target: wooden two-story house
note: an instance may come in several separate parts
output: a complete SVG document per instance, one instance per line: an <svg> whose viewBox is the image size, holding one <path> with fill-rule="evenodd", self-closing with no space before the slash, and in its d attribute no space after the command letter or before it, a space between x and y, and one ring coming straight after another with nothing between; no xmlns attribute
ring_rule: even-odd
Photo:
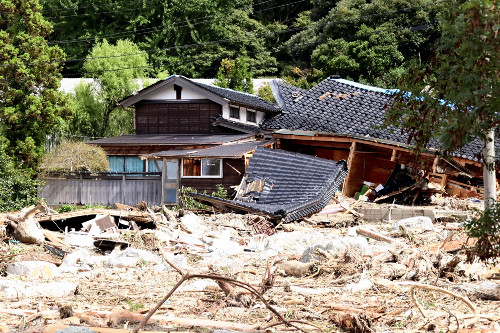
<svg viewBox="0 0 500 333"><path fill-rule="evenodd" d="M215 190L217 184L222 184L226 189L239 183L250 155L257 146L270 146L272 142L259 127L264 120L282 111L278 105L262 99L254 95L196 82L182 76L172 75L145 88L119 102L120 106L134 113L135 134L104 138L88 142L103 147L108 156L112 172L162 172L163 191L162 202L177 202L179 188L186 186L210 193Z"/></svg>

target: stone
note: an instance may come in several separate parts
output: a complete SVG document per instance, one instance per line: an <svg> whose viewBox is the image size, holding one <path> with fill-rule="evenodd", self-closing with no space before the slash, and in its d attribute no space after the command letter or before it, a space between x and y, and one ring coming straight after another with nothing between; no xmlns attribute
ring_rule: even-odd
<svg viewBox="0 0 500 333"><path fill-rule="evenodd" d="M357 283L347 284L345 288L352 293L355 293L368 290L373 286L373 282L372 282L368 279L363 278Z"/></svg>
<svg viewBox="0 0 500 333"><path fill-rule="evenodd" d="M89 251L83 248L71 253L66 255L62 263L59 267L59 271L64 272L75 273L79 271L87 271L91 270L91 266L94 266L94 262L92 257Z"/></svg>
<svg viewBox="0 0 500 333"><path fill-rule="evenodd" d="M0 297L2 293L4 296L0 298L17 299L32 297L40 297L59 298L71 295L75 293L77 286L76 284L69 282L32 283L32 282L29 283L17 280L0 280Z"/></svg>
<svg viewBox="0 0 500 333"><path fill-rule="evenodd" d="M182 227L190 233L195 234L202 234L206 232L207 231L207 227L197 215L192 213L190 213L185 215L180 218L180 223Z"/></svg>
<svg viewBox="0 0 500 333"><path fill-rule="evenodd" d="M427 231L434 230L434 226L431 218L426 216L415 216L417 217L412 217L400 220L393 225L392 230L395 231L399 231L401 225L409 232L414 233L421 233Z"/></svg>
<svg viewBox="0 0 500 333"><path fill-rule="evenodd" d="M97 333L97 332L87 327L73 326L68 326L68 327L56 331L56 333Z"/></svg>
<svg viewBox="0 0 500 333"><path fill-rule="evenodd" d="M14 262L7 265L7 273L14 275L22 276L32 278L50 278L60 276L60 272L56 265L45 261L22 261L18 262Z"/></svg>
<svg viewBox="0 0 500 333"><path fill-rule="evenodd" d="M138 265L157 264L162 264L163 259L159 256L145 250L137 249L130 247L122 251L114 251L109 255L109 259L105 261L104 266L109 267L119 268L128 267L134 267Z"/></svg>
<svg viewBox="0 0 500 333"><path fill-rule="evenodd" d="M295 255L302 254L306 248L306 247L324 239L325 237L324 233L318 232L305 233L302 231L295 231L291 232L286 232L278 233L268 237L264 241L264 250L267 252L271 252L267 250L271 250L277 254L282 254Z"/></svg>
<svg viewBox="0 0 500 333"><path fill-rule="evenodd" d="M188 262L186 258L183 254L176 254L168 252L164 253L170 261L177 266L182 269L189 269L189 268ZM168 271L172 271L175 269L171 267L171 266L167 264L165 269Z"/></svg>
<svg viewBox="0 0 500 333"><path fill-rule="evenodd" d="M212 257L225 257L242 253L244 249L241 245L236 242L224 239L214 239L214 240L211 247L210 248Z"/></svg>
<svg viewBox="0 0 500 333"><path fill-rule="evenodd" d="M362 237L340 237L333 235L329 237L324 239L323 240L305 248L302 254L301 261L305 263L309 262L312 260L319 260L323 257L315 254L316 250L320 248L331 253L341 255L346 251L347 247L361 255L371 255L372 253L371 249L366 238Z"/></svg>

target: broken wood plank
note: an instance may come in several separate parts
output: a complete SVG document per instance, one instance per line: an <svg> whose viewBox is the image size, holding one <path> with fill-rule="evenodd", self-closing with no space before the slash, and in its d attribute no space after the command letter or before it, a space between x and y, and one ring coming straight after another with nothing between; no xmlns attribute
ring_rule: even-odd
<svg viewBox="0 0 500 333"><path fill-rule="evenodd" d="M362 227L358 227L356 230L357 233L363 236L371 238L376 240L383 241L391 243L400 243L399 241L395 239L381 234Z"/></svg>

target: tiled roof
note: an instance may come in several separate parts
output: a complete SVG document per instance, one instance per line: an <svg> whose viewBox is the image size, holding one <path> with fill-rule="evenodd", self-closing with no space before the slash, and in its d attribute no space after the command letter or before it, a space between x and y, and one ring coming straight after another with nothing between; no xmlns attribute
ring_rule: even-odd
<svg viewBox="0 0 500 333"><path fill-rule="evenodd" d="M179 75L171 75L165 79L158 81L151 85L125 98L118 102L123 107L128 107L139 102L149 94L170 85L175 84L184 85L191 89L200 90L201 94L206 94L208 98L213 100L220 104L228 101L236 104L240 104L248 107L257 109L260 111L276 113L281 112L279 105L265 100L255 95L203 83L195 81Z"/></svg>
<svg viewBox="0 0 500 333"><path fill-rule="evenodd" d="M253 137L253 135L245 134L208 135L196 134L140 134L138 135L125 135L105 138L89 141L86 143L101 145L131 145L135 146L140 145L174 145L217 144L222 144L222 143L235 141Z"/></svg>
<svg viewBox="0 0 500 333"><path fill-rule="evenodd" d="M255 95L247 93L236 91L231 89L218 87L219 86L205 84L191 81L196 85L212 92L220 96L236 103L242 104L246 106L258 108L258 109L262 110L276 113L281 112L281 108L276 104L263 99Z"/></svg>
<svg viewBox="0 0 500 333"><path fill-rule="evenodd" d="M392 91L382 92L380 88L374 89L367 89L355 83L349 84L347 80L341 80L328 78L309 90L303 90L279 81L274 83L278 88L280 99L284 102L282 106L284 112L263 122L262 127L266 129L275 130L280 129L297 130L346 135L350 136L385 140L396 143L407 144L408 140L408 133L398 128L393 127L387 129L379 128L383 123L385 110L393 101ZM478 161L482 147L480 140L477 139L451 155ZM433 142L432 147L437 149L441 148L437 142Z"/></svg>
<svg viewBox="0 0 500 333"><path fill-rule="evenodd" d="M225 200L199 194L194 196L199 199L217 203L218 202L240 210L270 215L270 216L286 223L314 213L322 209L330 200L348 172L345 161L337 162L306 155L279 150L257 147L250 161L244 178L247 184L257 180L264 180L264 185L261 192L250 192L238 199L232 200Z"/></svg>
<svg viewBox="0 0 500 333"><path fill-rule="evenodd" d="M269 144L273 141L267 140L256 140L249 142L238 142L236 143L219 145L211 148L183 150L172 150L164 151L147 155L144 157L153 158L173 157L176 158L188 157L201 158L241 158L245 154L254 150L259 146Z"/></svg>
<svg viewBox="0 0 500 333"><path fill-rule="evenodd" d="M213 126L221 126L223 127L232 129L246 133L260 133L264 131L257 125L246 124L238 122L223 118L220 114L218 117L216 117L212 123Z"/></svg>

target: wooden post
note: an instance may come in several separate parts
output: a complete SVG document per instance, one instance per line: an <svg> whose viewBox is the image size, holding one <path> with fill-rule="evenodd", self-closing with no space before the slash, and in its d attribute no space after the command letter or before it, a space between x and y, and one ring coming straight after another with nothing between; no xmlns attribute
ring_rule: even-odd
<svg viewBox="0 0 500 333"><path fill-rule="evenodd" d="M396 161L397 153L398 152L394 149L393 148L391 158L390 160L392 161Z"/></svg>
<svg viewBox="0 0 500 333"><path fill-rule="evenodd" d="M79 175L78 191L77 196L77 202L81 204L83 204L82 201L83 183L83 176L81 172Z"/></svg>
<svg viewBox="0 0 500 333"><path fill-rule="evenodd" d="M165 197L166 178L166 168L167 168L165 159L162 159L162 166L161 185L161 200L162 204L165 203L166 198ZM156 161L155 162L156 164Z"/></svg>
<svg viewBox="0 0 500 333"><path fill-rule="evenodd" d="M347 189L348 189L351 182L350 178L351 178L352 173L350 172L351 170L352 163L355 155L356 147L356 141L353 141L351 144L348 160L347 162L348 172L347 176L345 177L344 182L342 189L342 193L343 195L347 195Z"/></svg>
<svg viewBox="0 0 500 333"><path fill-rule="evenodd" d="M433 162L432 171L433 173L437 173L437 166L439 161L439 157L436 155Z"/></svg>
<svg viewBox="0 0 500 333"><path fill-rule="evenodd" d="M126 177L125 173L122 173L122 179L121 194L121 198L122 204L126 204L125 199L125 189L126 181Z"/></svg>

